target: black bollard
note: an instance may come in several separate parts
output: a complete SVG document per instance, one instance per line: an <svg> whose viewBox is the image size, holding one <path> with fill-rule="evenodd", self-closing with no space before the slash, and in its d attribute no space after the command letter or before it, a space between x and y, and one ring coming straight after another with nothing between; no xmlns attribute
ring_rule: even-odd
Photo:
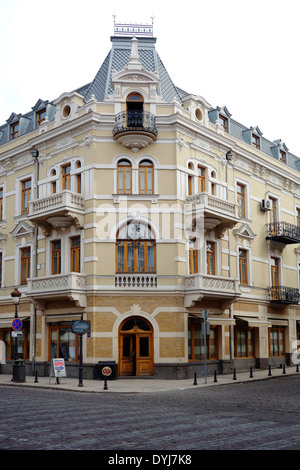
<svg viewBox="0 0 300 470"><path fill-rule="evenodd" d="M299 372L299 364L297 362L296 368L296 372Z"/></svg>
<svg viewBox="0 0 300 470"><path fill-rule="evenodd" d="M104 380L104 388L102 389L107 390L108 390L107 381L106 377Z"/></svg>
<svg viewBox="0 0 300 470"><path fill-rule="evenodd" d="M268 376L272 376L271 371L271 367L269 364L269 371Z"/></svg>
<svg viewBox="0 0 300 470"><path fill-rule="evenodd" d="M214 374L214 382L217 382L217 374L215 369Z"/></svg>
<svg viewBox="0 0 300 470"><path fill-rule="evenodd" d="M35 378L34 383L38 383L38 380L37 371L35 371Z"/></svg>
<svg viewBox="0 0 300 470"><path fill-rule="evenodd" d="M253 378L252 365L250 368L250 378Z"/></svg>
<svg viewBox="0 0 300 470"><path fill-rule="evenodd" d="M196 371L194 375L194 380L193 385L197 385L197 376Z"/></svg>
<svg viewBox="0 0 300 470"><path fill-rule="evenodd" d="M286 374L286 367L284 363L283 366L283 374Z"/></svg>
<svg viewBox="0 0 300 470"><path fill-rule="evenodd" d="M233 380L236 380L236 369L234 368Z"/></svg>

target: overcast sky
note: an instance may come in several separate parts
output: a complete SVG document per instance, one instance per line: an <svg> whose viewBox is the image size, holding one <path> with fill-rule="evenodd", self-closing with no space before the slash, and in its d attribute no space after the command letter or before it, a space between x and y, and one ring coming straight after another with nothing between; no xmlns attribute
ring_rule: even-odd
<svg viewBox="0 0 300 470"><path fill-rule="evenodd" d="M154 16L154 35L157 39L156 50L175 84L190 93L202 96L213 106L226 106L234 119L248 127L257 125L268 140L282 139L292 153L300 157L299 121L300 99L299 55L300 35L299 18L300 0L195 0L177 1L171 0L154 0L150 2L115 0L108 2L101 0L0 0L0 125L4 124L12 112L24 114L32 109L39 98L51 101L63 93L71 91L92 81L111 47L110 38L113 34L113 14L118 22L151 23Z"/></svg>

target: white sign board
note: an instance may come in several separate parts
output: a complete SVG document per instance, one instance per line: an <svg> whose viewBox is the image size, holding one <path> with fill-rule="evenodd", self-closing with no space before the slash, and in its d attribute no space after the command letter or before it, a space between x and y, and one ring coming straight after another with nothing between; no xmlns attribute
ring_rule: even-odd
<svg viewBox="0 0 300 470"><path fill-rule="evenodd" d="M62 358L56 358L52 360L53 364L54 376L57 377L66 377L66 372L64 359Z"/></svg>

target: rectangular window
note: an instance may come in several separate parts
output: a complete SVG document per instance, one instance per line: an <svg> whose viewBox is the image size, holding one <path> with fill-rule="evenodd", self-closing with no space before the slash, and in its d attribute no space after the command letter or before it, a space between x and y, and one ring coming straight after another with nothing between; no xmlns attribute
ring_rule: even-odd
<svg viewBox="0 0 300 470"><path fill-rule="evenodd" d="M0 187L0 221L3 220L4 220L3 207L3 187Z"/></svg>
<svg viewBox="0 0 300 470"><path fill-rule="evenodd" d="M190 274L193 274L198 273L198 251L196 248L196 241L194 238L193 240L189 240L189 266Z"/></svg>
<svg viewBox="0 0 300 470"><path fill-rule="evenodd" d="M78 335L72 332L71 327L71 323L66 322L62 322L59 324L50 324L49 331L49 361L53 358L63 358L67 362L78 361Z"/></svg>
<svg viewBox="0 0 300 470"><path fill-rule="evenodd" d="M30 276L30 263L31 251L30 246L29 248L25 248L21 249L21 264L20 283L21 285L26 284L27 284L27 280Z"/></svg>
<svg viewBox="0 0 300 470"><path fill-rule="evenodd" d="M61 241L59 240L52 242L52 274L60 274L61 272Z"/></svg>
<svg viewBox="0 0 300 470"><path fill-rule="evenodd" d="M286 153L284 151L280 150L280 154L279 158L281 162L286 163Z"/></svg>
<svg viewBox="0 0 300 470"><path fill-rule="evenodd" d="M243 184L237 183L237 199L239 211L239 216L243 218L245 218L245 212L246 214L245 207L245 187Z"/></svg>
<svg viewBox="0 0 300 470"><path fill-rule="evenodd" d="M71 188L71 182L70 178L71 168L71 164L69 164L62 167L62 190L70 190Z"/></svg>
<svg viewBox="0 0 300 470"><path fill-rule="evenodd" d="M239 358L246 357L254 357L254 331L252 328L236 326L235 331L235 357Z"/></svg>
<svg viewBox="0 0 300 470"><path fill-rule="evenodd" d="M205 191L205 168L198 166L198 192L200 193Z"/></svg>
<svg viewBox="0 0 300 470"><path fill-rule="evenodd" d="M228 132L228 119L223 116L219 115L219 121L223 128L224 128L225 132Z"/></svg>
<svg viewBox="0 0 300 470"><path fill-rule="evenodd" d="M257 135L253 134L252 135L251 142L253 147L257 148L258 149L260 148L259 141L259 137Z"/></svg>
<svg viewBox="0 0 300 470"><path fill-rule="evenodd" d="M116 247L116 255L117 261L116 270L119 274L121 272L128 273L156 273L156 246L154 242L149 240L129 241L122 240L117 242Z"/></svg>
<svg viewBox="0 0 300 470"><path fill-rule="evenodd" d="M17 122L13 124L10 126L11 135L10 133L11 140L12 140L16 139L19 135L19 122Z"/></svg>
<svg viewBox="0 0 300 470"><path fill-rule="evenodd" d="M80 264L80 236L78 236L70 239L71 247L71 251L70 255L71 259L71 264L70 268L71 272L80 272L81 267Z"/></svg>
<svg viewBox="0 0 300 470"><path fill-rule="evenodd" d="M46 108L43 109L37 112L37 127L38 127L45 121L46 117Z"/></svg>
<svg viewBox="0 0 300 470"><path fill-rule="evenodd" d="M22 185L21 204L21 214L27 214L29 209L29 202L31 199L31 179L29 179L22 181Z"/></svg>
<svg viewBox="0 0 300 470"><path fill-rule="evenodd" d="M298 207L296 210L296 216L297 226L300 227L300 210Z"/></svg>
<svg viewBox="0 0 300 470"><path fill-rule="evenodd" d="M271 257L271 269L272 289L272 300L279 300L280 296L279 277L279 259L274 257Z"/></svg>
<svg viewBox="0 0 300 470"><path fill-rule="evenodd" d="M197 361L205 359L205 354L204 337L201 330L201 325L203 322L199 319L193 318L189 318L188 333L188 361ZM217 327L210 325L210 332L206 339L206 359L211 360L217 359L218 354L217 347Z"/></svg>
<svg viewBox="0 0 300 470"><path fill-rule="evenodd" d="M285 349L284 328L278 328L280 327L276 328L269 328L269 353L270 357L277 357L281 356L281 357L285 355Z"/></svg>
<svg viewBox="0 0 300 470"><path fill-rule="evenodd" d="M206 246L207 266L207 274L214 275L215 273L215 243L207 241Z"/></svg>
<svg viewBox="0 0 300 470"><path fill-rule="evenodd" d="M1 251L0 253L0 287L3 287L3 283L2 280L3 276L2 276L3 260L3 255Z"/></svg>
<svg viewBox="0 0 300 470"><path fill-rule="evenodd" d="M247 250L240 249L239 252L239 271L240 283L244 285L247 285L248 283L248 273L247 275L248 267L248 262L247 257L248 253Z"/></svg>

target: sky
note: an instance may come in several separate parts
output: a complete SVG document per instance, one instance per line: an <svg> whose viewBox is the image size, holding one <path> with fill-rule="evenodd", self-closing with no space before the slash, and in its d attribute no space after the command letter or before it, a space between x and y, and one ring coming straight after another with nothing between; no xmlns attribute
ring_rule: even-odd
<svg viewBox="0 0 300 470"><path fill-rule="evenodd" d="M271 141L281 139L292 153L300 157L299 123L300 93L299 41L300 35L299 20L300 0L189 0L178 2L174 0L154 0L150 2L115 0L108 2L100 0L0 0L0 125L4 124L12 112L23 114L30 111L39 99L52 101L63 93L71 91L92 81L110 49L115 15L116 22L151 23L153 18L157 51L175 85L190 93L204 97L213 107L226 106L234 119L247 127L258 126L265 137Z"/></svg>

